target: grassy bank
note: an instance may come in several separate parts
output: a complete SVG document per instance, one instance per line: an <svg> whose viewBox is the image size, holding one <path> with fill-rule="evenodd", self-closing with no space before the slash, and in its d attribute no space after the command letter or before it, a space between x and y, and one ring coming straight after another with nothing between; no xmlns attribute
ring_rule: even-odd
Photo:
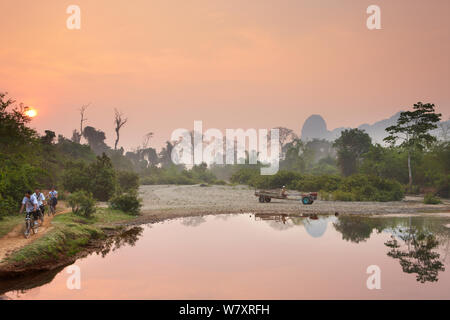
<svg viewBox="0 0 450 320"><path fill-rule="evenodd" d="M68 257L72 257L81 251L92 240L106 239L105 229L116 228L113 223L131 221L134 217L117 210L112 210L108 208L98 208L95 214L91 218L86 218L70 213L63 214L55 217L52 221L52 229L47 234L25 247L15 252L4 260L5 264L16 265L23 267L52 263Z"/></svg>
<svg viewBox="0 0 450 320"><path fill-rule="evenodd" d="M16 226L23 222L24 222L24 216L22 215L16 214L18 215L5 216L0 222L0 238L4 236L14 229Z"/></svg>

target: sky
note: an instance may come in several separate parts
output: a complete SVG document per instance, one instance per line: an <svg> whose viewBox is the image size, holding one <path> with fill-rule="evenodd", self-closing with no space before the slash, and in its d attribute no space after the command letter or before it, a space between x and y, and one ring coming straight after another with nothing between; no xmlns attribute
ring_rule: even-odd
<svg viewBox="0 0 450 320"><path fill-rule="evenodd" d="M1 0L0 39L0 91L6 91L13 98L39 110L31 125L40 132L50 129L71 138L73 128L79 128L79 107L90 102L86 123L106 132L110 146L114 140L114 107L124 113L129 121L122 130L120 145L129 150L142 144L144 134L155 132L151 145L160 148L176 128L192 129L194 120L202 120L204 128L244 128L267 129L279 126L291 128L299 133L306 118L313 114L322 114L331 130L337 127L353 127L387 118L419 101L435 103L445 120L450 116L450 1L446 0L244 0L132 0L69 0ZM67 6L77 4L81 10L81 30L69 30L66 26ZM369 30L366 25L368 6L374 4L381 8L381 30Z"/></svg>

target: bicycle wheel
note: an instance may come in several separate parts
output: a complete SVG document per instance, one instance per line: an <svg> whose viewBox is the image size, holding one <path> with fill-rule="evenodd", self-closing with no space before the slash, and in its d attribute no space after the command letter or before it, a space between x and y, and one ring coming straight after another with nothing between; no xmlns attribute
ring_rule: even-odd
<svg viewBox="0 0 450 320"><path fill-rule="evenodd" d="M33 222L33 226L32 230L33 228L33 233L36 234L38 233L38 225Z"/></svg>
<svg viewBox="0 0 450 320"><path fill-rule="evenodd" d="M24 234L25 238L27 238L28 239L30 235L30 231L31 227L30 222L28 219L25 223L25 230Z"/></svg>

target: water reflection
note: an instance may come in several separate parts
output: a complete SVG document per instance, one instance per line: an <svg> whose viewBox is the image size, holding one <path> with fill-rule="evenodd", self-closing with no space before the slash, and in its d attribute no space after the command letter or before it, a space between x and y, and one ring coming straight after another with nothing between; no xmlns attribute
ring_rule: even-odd
<svg viewBox="0 0 450 320"><path fill-rule="evenodd" d="M97 254L101 254L103 258L108 254L117 250L126 245L130 246L134 246L139 239L142 234L144 229L141 227L133 227L133 228L126 230L119 235L114 237L108 238L100 249L96 251Z"/></svg>
<svg viewBox="0 0 450 320"><path fill-rule="evenodd" d="M210 216L176 219L142 228L134 228L109 241L94 254L75 262L83 271L83 290L71 291L66 288L67 275L62 269L36 275L32 278L0 280L0 296L24 299L180 299L343 299L397 299L412 298L440 299L450 297L449 255L450 241L449 217L414 216L410 218L403 216L392 217L291 215L281 214L245 214ZM366 290L367 265L378 264L383 270L383 290Z"/></svg>
<svg viewBox="0 0 450 320"><path fill-rule="evenodd" d="M368 240L374 232L379 233L385 232L391 234L391 239L384 243L389 249L387 256L398 260L403 272L410 274L416 274L416 280L421 283L430 282L437 282L439 272L445 271L444 262L448 256L450 245L450 230L445 227L445 222L449 222L447 218L407 217L372 217L350 216L339 217L337 222L333 224L336 230L340 232L344 240L350 241L356 243L364 242ZM443 258L437 250L439 249L445 254Z"/></svg>
<svg viewBox="0 0 450 320"><path fill-rule="evenodd" d="M337 219L333 216L319 216L315 214L292 215L282 214L255 214L255 221L264 221L269 224L269 226L276 230L286 230L292 228L296 226L303 226L309 235L314 238L318 238L324 235L327 229L329 222L333 222Z"/></svg>
<svg viewBox="0 0 450 320"><path fill-rule="evenodd" d="M191 217L183 218L181 223L185 226L192 227L196 227L206 222L206 219L202 216L194 216L196 217Z"/></svg>
<svg viewBox="0 0 450 320"><path fill-rule="evenodd" d="M391 236L392 239L386 242L385 245L392 249L388 252L388 256L398 259L404 273L409 273L416 274L416 280L422 283L438 281L438 275L439 271L446 271L443 262L441 262L439 253L432 250L438 247L439 243L434 235L430 233L421 232L415 229L410 231L399 237L403 242L403 244L398 241L395 236Z"/></svg>
<svg viewBox="0 0 450 320"><path fill-rule="evenodd" d="M52 282L56 276L68 266L66 265L50 271L33 273L25 276L14 278L4 279L0 279L0 299L4 298L8 300L8 297L3 295L8 292L13 292L14 298L19 298L26 293L28 298L39 294L39 287ZM141 227L135 227L128 229L113 237L108 238L104 244L98 249L93 252L100 255L104 258L108 254L117 250L127 245L130 246L134 246L139 239L144 229Z"/></svg>
<svg viewBox="0 0 450 320"><path fill-rule="evenodd" d="M268 222L271 227L277 230L286 230L295 226L303 226L309 235L315 238L320 238L325 234L328 224L331 222L335 230L342 234L342 239L349 242L356 243L367 242L374 233L379 234L384 232L391 234L391 239L384 243L389 249L387 256L398 260L403 272L410 274L416 274L416 280L421 283L438 281L438 273L445 270L444 262L449 258L450 244L450 230L447 226L448 218L406 217L375 217L353 216L326 217L313 215L290 216L285 214L255 214L255 220ZM438 248L443 252L444 256L437 252Z"/></svg>

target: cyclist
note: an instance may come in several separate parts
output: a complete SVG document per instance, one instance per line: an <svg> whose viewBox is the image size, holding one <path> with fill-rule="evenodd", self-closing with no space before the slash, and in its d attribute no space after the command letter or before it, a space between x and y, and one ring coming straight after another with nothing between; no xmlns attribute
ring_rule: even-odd
<svg viewBox="0 0 450 320"><path fill-rule="evenodd" d="M50 212L51 210L52 214L54 214L56 210L57 201L58 197L58 192L56 191L54 186L52 186L51 190L48 195L50 208Z"/></svg>
<svg viewBox="0 0 450 320"><path fill-rule="evenodd" d="M44 215L45 209L44 204L45 206L45 197L43 193L41 193L39 188L37 188L36 187L35 192L31 197L35 199L37 201L38 205L38 210L39 219L43 225L44 219Z"/></svg>
<svg viewBox="0 0 450 320"><path fill-rule="evenodd" d="M22 213L25 207L26 213L26 220L30 219L32 215L33 217L33 224L38 218L38 203L36 199L31 195L31 191L27 191L22 201L22 205L20 209L19 214L23 214ZM30 230L26 230L24 235L28 236Z"/></svg>

